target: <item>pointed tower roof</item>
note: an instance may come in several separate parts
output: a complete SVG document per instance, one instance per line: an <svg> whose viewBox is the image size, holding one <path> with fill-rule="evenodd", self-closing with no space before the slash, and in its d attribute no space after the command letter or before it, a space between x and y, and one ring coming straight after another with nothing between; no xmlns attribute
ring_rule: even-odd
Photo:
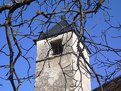
<svg viewBox="0 0 121 91"><path fill-rule="evenodd" d="M47 31L46 30L46 34L48 37L51 36L58 35L62 33L67 32L71 30L72 30L72 26L68 24L69 23L65 20L63 20L61 21L54 26L50 29Z"/></svg>
<svg viewBox="0 0 121 91"><path fill-rule="evenodd" d="M71 25L65 20L60 21L59 23L55 23L57 24L55 25L44 33L45 32L41 32L38 39L37 39L34 41L40 40L51 37L56 36L60 34L68 32L73 30L75 29L71 26L73 25Z"/></svg>

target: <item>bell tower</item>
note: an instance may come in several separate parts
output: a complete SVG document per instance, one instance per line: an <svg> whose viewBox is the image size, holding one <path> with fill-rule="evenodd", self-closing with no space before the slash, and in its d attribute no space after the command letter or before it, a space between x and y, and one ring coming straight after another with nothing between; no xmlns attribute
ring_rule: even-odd
<svg viewBox="0 0 121 91"><path fill-rule="evenodd" d="M36 41L37 48L36 67L35 89L35 91L91 91L90 80L89 69L86 65L83 58L82 57L78 57L79 55L77 48L77 44L79 40L78 37L78 35L72 26L68 24L69 23L65 20L62 20L45 33L41 33L39 37ZM85 58L85 59L89 64L89 54L88 50L85 46L84 43L80 42L79 45L80 48L84 50L82 52Z"/></svg>

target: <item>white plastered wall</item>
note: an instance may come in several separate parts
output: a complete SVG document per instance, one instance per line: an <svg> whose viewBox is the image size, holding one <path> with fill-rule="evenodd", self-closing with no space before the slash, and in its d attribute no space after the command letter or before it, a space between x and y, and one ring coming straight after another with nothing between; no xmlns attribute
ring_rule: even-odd
<svg viewBox="0 0 121 91"><path fill-rule="evenodd" d="M47 82L47 83L51 83L49 85L53 86L56 81L58 81L59 77L58 75L62 74L62 73L59 66L57 66L60 59L60 57L59 56L55 57L52 55L52 51L51 47L50 42L58 39L62 39L62 44L64 44L64 51L65 55L62 56L61 60L63 67L65 67L70 64L72 65L74 70L78 69L77 68L77 56L74 54L77 54L78 56L77 49L77 44L78 40L76 34L72 32L67 32L69 33L66 33L59 35L56 37L45 39L38 41L37 42L37 56L36 60L39 61L45 60L48 61L45 64L44 71L46 72L40 76L49 76L49 78ZM78 70L74 76L74 79L78 80L77 84L76 82L76 86L79 82L79 86L81 86L80 81L82 81L82 85L83 91L91 91L90 84L90 78L89 74L87 74L83 68L82 70L83 66L82 65L82 69L80 66L81 72L81 74L79 70ZM42 85L40 84L42 84L40 78L41 80L41 77L37 77L35 80L35 91L43 91L41 90L48 91L55 91L58 89L56 88L48 88L46 85L45 88L40 89ZM41 70L42 70L44 62L38 62L36 65L36 75L38 75ZM86 49L84 49L83 53L85 57L87 62L89 62L89 55ZM67 91L82 91L82 89L78 89L81 87L78 87L74 90L70 90L73 88L69 88L68 86ZM84 62L82 58L80 58L81 61L84 65ZM80 42L80 47L83 48L82 42L81 44ZM48 67L48 63L52 63L50 64L51 68ZM61 90L58 91L64 91L63 86ZM74 82L73 80L73 84L75 84L75 80ZM47 60L46 59L48 58L52 58ZM65 53L69 53L70 51L70 54L67 54ZM46 73L50 75L48 75L44 74ZM80 64L81 66L81 63Z"/></svg>

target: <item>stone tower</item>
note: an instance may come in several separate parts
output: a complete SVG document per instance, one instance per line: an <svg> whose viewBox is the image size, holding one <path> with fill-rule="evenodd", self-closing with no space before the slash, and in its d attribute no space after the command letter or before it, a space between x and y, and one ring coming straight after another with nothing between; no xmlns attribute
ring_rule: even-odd
<svg viewBox="0 0 121 91"><path fill-rule="evenodd" d="M78 58L78 56L79 54L77 49L78 35L72 26L70 26L66 20L62 20L45 33L41 33L39 37L36 41L37 49L36 68L35 90L36 91L91 91L90 84L89 68L87 67L82 57ZM87 49L84 44L80 42L79 47L84 50L81 52L83 53L85 58L88 63L89 61L89 53ZM79 66L76 65L79 64Z"/></svg>

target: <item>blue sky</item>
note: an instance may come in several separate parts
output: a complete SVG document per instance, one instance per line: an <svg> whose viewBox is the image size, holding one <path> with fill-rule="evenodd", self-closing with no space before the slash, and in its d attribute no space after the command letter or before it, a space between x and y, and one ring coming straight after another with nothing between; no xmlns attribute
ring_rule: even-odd
<svg viewBox="0 0 121 91"><path fill-rule="evenodd" d="M120 14L121 9L120 11L121 5L120 7L121 1L119 0L111 0L110 2L109 0L109 5L108 5L110 8L109 12L111 16L111 24L114 24L112 25L117 26L119 24L121 24L121 12ZM107 36L108 44L114 48L121 48L121 41L120 43L121 38L117 39L118 38L111 38L118 35L120 36L121 33L120 30L118 31L114 29L110 29L107 33ZM96 24L97 22L98 26L98 27L95 28L97 29L91 30L93 34L94 33L95 33L95 36L102 33L102 30L106 29L107 28L108 28L106 24L104 24L104 20L101 14L99 16L97 13L97 17L96 15L95 20L96 22L91 21L91 24L89 20L90 25L89 23L90 28L91 26ZM103 54L107 56L110 60L114 61L120 59L118 56L113 53L107 52L103 52ZM106 68L104 69L96 67L96 71L99 73L104 75L105 69L110 69L108 70L113 71L115 69L115 65L113 68ZM98 86L98 84L93 78L92 83L92 89ZM101 55L96 56L100 59L105 60ZM91 63L94 59L93 56L90 60ZM100 41L100 39L97 40L96 38L96 41ZM118 73L117 76L121 74L121 73ZM94 30L95 32L93 32Z"/></svg>
<svg viewBox="0 0 121 91"><path fill-rule="evenodd" d="M109 11L112 17L112 24L117 25L119 22L121 25L121 9L120 11L121 7L121 0L110 0L109 5L108 5L111 9ZM105 26L105 24L103 24L104 20L102 16L104 15L100 14L96 14L93 19L89 19L89 23L86 23L89 25L87 25L89 29L94 25L97 24L99 24L97 28L93 30L91 30L93 34L94 33L95 33L96 36L97 34L101 33L101 30L105 30L103 29L108 26ZM19 61L21 62L17 62L16 66L15 66L18 71L17 71L20 76L22 77L27 76L26 69L27 71L28 66L27 62L23 61ZM36 47L33 47L31 51L27 54L27 56L31 56L35 59L31 59L29 60L31 64L31 68L30 72L31 76L34 72L35 74L35 68L36 52ZM31 80L31 84L30 82L26 80L26 81L23 82L21 87L20 87L19 91L34 91L34 80ZM13 91L11 85L9 81L7 80L0 79L0 84L3 84L3 86L0 86L0 91ZM121 44L120 39L118 40L114 38L115 39L109 39L109 44L114 47L117 48L121 48ZM4 55L0 55L0 65L7 64L9 64L8 57L7 57ZM1 28L0 33L0 45L1 47L3 42L4 43L6 42L3 30L5 29ZM27 18L29 16L30 18L33 14L33 13L36 9L36 8L32 8L32 10L30 6L30 9L28 9L28 13L25 17ZM109 38L116 35L120 35L118 31L113 30L108 32L109 34ZM0 69L0 76L5 76L8 70L2 69ZM98 86L98 84L94 81L96 80L93 80L92 85L92 89ZM24 47L28 48L30 46L28 42L22 41L20 42L27 46ZM116 58L117 57L112 54L111 53L111 58L112 60ZM4 17L1 17L3 15L0 15L0 23L1 22L2 22ZM99 72L101 73L104 71L99 71L102 69L95 69ZM91 62L95 59L91 58L90 61ZM30 41L29 39L25 39L26 41ZM7 51L8 51L6 47L5 49ZM24 30L28 30L26 29L24 28ZM21 59L23 58L19 59L19 60L23 60ZM109 54L106 55L110 56ZM101 56L98 57L102 58ZM100 40L95 40L98 41ZM1 0L0 2L1 4ZM34 3L33 6L34 7ZM93 32L94 30L95 32Z"/></svg>

